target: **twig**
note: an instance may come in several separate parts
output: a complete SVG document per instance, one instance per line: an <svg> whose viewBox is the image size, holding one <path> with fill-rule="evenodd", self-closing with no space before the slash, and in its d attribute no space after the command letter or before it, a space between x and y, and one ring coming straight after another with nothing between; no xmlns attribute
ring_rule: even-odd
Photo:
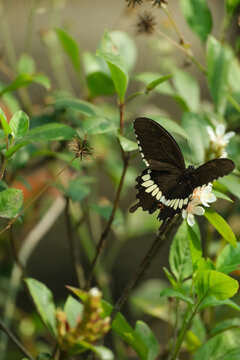
<svg viewBox="0 0 240 360"><path fill-rule="evenodd" d="M7 328L3 322L1 318L0 320L0 327L7 335L12 341L16 346L24 355L25 356L30 360L34 360L34 359L22 345L11 331L8 329Z"/></svg>
<svg viewBox="0 0 240 360"><path fill-rule="evenodd" d="M67 233L70 251L71 256L76 275L78 282L80 288L83 288L85 284L84 272L79 260L80 256L79 255L78 249L75 243L74 234L74 229L71 223L71 221L69 213L69 198L66 198L65 216L67 228Z"/></svg>
<svg viewBox="0 0 240 360"><path fill-rule="evenodd" d="M105 229L102 233L99 241L97 247L94 259L93 260L90 269L86 284L86 289L89 289L93 275L95 268L96 264L103 249L105 245L107 236L110 229L115 216L115 214L119 204L120 195L122 190L124 180L129 162L129 153L127 153L123 152L123 158L124 164L122 173L120 181L118 187L113 207L111 214Z"/></svg>
<svg viewBox="0 0 240 360"><path fill-rule="evenodd" d="M173 220L169 220L163 223L162 224L159 229L159 232L157 236L147 253L143 259L140 263L137 270L136 271L132 276L130 280L125 288L122 293L120 297L116 303L111 314L111 321L112 323L114 319L117 314L121 309L128 297L131 291L139 277L148 264L152 257L155 253L157 249L161 248L164 244L164 240L166 239L166 235L169 230L171 229L176 220L176 218L171 219Z"/></svg>

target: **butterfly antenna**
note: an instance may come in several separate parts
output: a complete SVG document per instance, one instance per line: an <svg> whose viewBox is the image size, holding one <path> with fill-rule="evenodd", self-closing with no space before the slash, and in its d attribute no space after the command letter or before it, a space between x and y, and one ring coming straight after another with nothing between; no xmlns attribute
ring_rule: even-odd
<svg viewBox="0 0 240 360"><path fill-rule="evenodd" d="M190 149L189 144L187 138L186 140L186 144L190 159L190 163L193 164L193 161Z"/></svg>

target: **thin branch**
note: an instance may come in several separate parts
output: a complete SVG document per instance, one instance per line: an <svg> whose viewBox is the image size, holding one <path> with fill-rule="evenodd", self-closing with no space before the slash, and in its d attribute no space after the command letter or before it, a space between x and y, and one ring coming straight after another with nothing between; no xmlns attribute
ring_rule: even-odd
<svg viewBox="0 0 240 360"><path fill-rule="evenodd" d="M145 256L140 263L136 271L132 276L130 280L125 288L122 293L120 297L116 303L111 314L111 321L112 323L114 319L118 312L119 312L126 301L130 293L136 282L142 273L149 263L152 257L155 253L157 249L161 248L164 244L164 240L166 239L166 235L167 233L172 227L176 220L176 218L171 219L173 220L168 220L161 225L159 229L159 232L156 238Z"/></svg>
<svg viewBox="0 0 240 360"><path fill-rule="evenodd" d="M12 332L6 327L1 318L0 320L0 327L7 335L16 346L23 354L25 356L30 360L34 360L34 359L22 345Z"/></svg>
<svg viewBox="0 0 240 360"><path fill-rule="evenodd" d="M67 198L66 201L65 215L67 230L67 234L69 245L70 252L74 268L78 282L80 288L83 288L85 284L84 272L79 260L80 260L80 256L77 245L75 242L74 236L75 232L71 222L69 211L69 198Z"/></svg>
<svg viewBox="0 0 240 360"><path fill-rule="evenodd" d="M12 226L12 225L27 209L45 192L55 181L70 165L77 157L78 156L74 156L70 162L55 175L51 182L44 186L40 192L34 197L29 202L19 213L17 216L10 220L6 226L0 231L0 235L3 233Z"/></svg>
<svg viewBox="0 0 240 360"><path fill-rule="evenodd" d="M87 280L86 287L86 289L89 289L94 272L96 264L101 254L106 242L106 239L110 229L115 216L115 214L119 204L119 201L123 185L127 169L129 162L129 153L125 153L122 149L123 153L123 158L124 164L122 173L118 187L112 211L109 219L105 229L102 233L99 241L97 247L96 251L95 256L92 262Z"/></svg>

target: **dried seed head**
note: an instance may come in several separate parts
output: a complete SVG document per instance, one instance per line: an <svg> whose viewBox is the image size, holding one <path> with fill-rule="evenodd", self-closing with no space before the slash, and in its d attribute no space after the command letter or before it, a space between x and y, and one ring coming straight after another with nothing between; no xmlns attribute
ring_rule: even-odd
<svg viewBox="0 0 240 360"><path fill-rule="evenodd" d="M147 12L146 11L143 15L139 15L139 20L137 24L138 31L139 35L140 33L153 34L155 30L156 24L154 16Z"/></svg>
<svg viewBox="0 0 240 360"><path fill-rule="evenodd" d="M125 0L128 2L127 7L131 7L130 6L134 8L136 4L141 5L143 1L144 0Z"/></svg>
<svg viewBox="0 0 240 360"><path fill-rule="evenodd" d="M165 7L169 4L168 3L166 0L152 0L152 6Z"/></svg>
<svg viewBox="0 0 240 360"><path fill-rule="evenodd" d="M89 147L86 146L87 136L87 135L85 132L84 138L82 143L81 143L79 138L76 135L75 137L70 145L70 149L75 152L75 154L76 158L80 158L80 161L86 160L90 160L94 155L93 148Z"/></svg>

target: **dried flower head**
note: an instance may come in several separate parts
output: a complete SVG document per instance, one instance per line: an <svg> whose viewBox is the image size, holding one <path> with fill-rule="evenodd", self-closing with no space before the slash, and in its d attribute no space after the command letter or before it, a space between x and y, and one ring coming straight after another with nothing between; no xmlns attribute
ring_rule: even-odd
<svg viewBox="0 0 240 360"><path fill-rule="evenodd" d="M73 141L70 145L71 150L75 152L76 158L80 158L80 161L86 160L90 160L94 155L93 148L89 147L86 146L87 136L87 135L85 132L84 138L82 143L81 143L79 138L76 135Z"/></svg>
<svg viewBox="0 0 240 360"><path fill-rule="evenodd" d="M138 32L139 33L153 34L155 30L156 24L154 16L147 12L144 13L146 14L140 15L139 16L139 20L137 24Z"/></svg>
<svg viewBox="0 0 240 360"><path fill-rule="evenodd" d="M128 5L126 6L130 7L130 6L134 8L136 4L141 5L143 1L144 0L126 0L128 3Z"/></svg>
<svg viewBox="0 0 240 360"><path fill-rule="evenodd" d="M165 0L152 0L152 6L156 6L155 5L159 7L166 7L168 4L169 3Z"/></svg>

